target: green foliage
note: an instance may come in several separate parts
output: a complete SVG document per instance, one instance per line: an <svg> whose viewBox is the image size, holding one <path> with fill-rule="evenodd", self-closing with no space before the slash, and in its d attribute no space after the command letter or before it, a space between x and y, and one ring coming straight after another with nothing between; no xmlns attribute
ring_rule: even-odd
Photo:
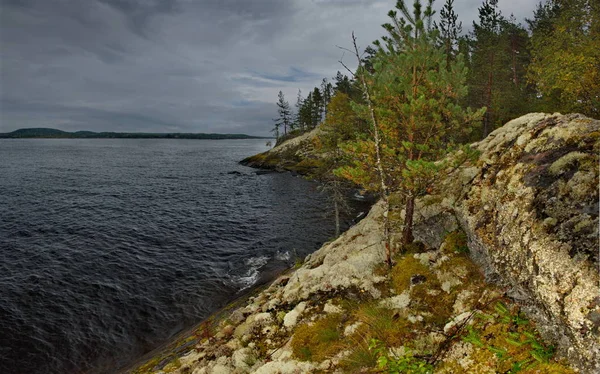
<svg viewBox="0 0 600 374"><path fill-rule="evenodd" d="M369 348L377 354L377 365L379 369L391 374L401 373L412 374L428 374L433 372L433 366L426 361L422 359L415 357L410 349L405 349L405 354L399 357L397 357L390 355L389 350L382 342L375 339L370 340Z"/></svg>
<svg viewBox="0 0 600 374"><path fill-rule="evenodd" d="M340 367L346 372L349 373L364 372L366 368L371 368L376 367L378 358L375 352L369 348L369 341L363 336L355 336L358 334L354 334L345 338L348 345L347 349L351 350L350 354L345 357L340 363Z"/></svg>
<svg viewBox="0 0 600 374"><path fill-rule="evenodd" d="M327 107L327 116L321 128L323 131L319 134L319 138L325 151L334 152L339 151L339 145L345 142L355 140L368 132L368 124L355 113L352 107L352 103L350 98L346 93L338 92L331 99Z"/></svg>
<svg viewBox="0 0 600 374"><path fill-rule="evenodd" d="M528 68L528 78L536 87L540 94L544 107L552 111L578 111L596 118L600 115L600 50L598 42L600 38L600 3L592 0L549 0L539 5L532 20L528 20L532 34L530 46L531 46L532 61Z"/></svg>
<svg viewBox="0 0 600 374"><path fill-rule="evenodd" d="M440 23L435 25L438 29L440 33L440 43L444 50L446 57L446 66L449 70L452 61L455 60L458 54L458 46L459 36L462 31L462 22L458 22L458 16L454 10L454 0L446 0L446 1L443 7L440 11Z"/></svg>
<svg viewBox="0 0 600 374"><path fill-rule="evenodd" d="M415 2L413 11L409 12L404 2L399 0L395 10L389 12L391 22L383 25L388 34L374 43L377 49L370 61L372 67L363 67L356 73L364 79L371 98L371 103L354 103L353 108L357 115L375 127L377 137L360 138L346 143L340 148L348 157L348 163L336 170L336 174L362 186L366 189L386 194L400 191L406 196L408 205L417 196L425 192L445 165L436 162L450 150L463 133L468 133L471 127L483 114L483 110L476 113L463 109L459 104L460 99L466 95L466 69L461 55L451 61L447 61L444 48L439 42L439 32L432 25L433 10L430 1L423 9L420 1ZM405 242L409 242L413 211L409 211L405 223Z"/></svg>
<svg viewBox="0 0 600 374"><path fill-rule="evenodd" d="M498 302L493 307L493 312L486 314L482 314L475 324L467 327L461 339L472 344L478 351L473 354L473 358L485 359L485 351L494 355L498 361L498 371L512 373L554 366L549 363L554 354L554 348L544 344L529 322L518 309L507 307L503 302ZM562 367L559 372L571 372Z"/></svg>
<svg viewBox="0 0 600 374"><path fill-rule="evenodd" d="M524 27L517 23L514 17L505 18L498 8L498 0L485 0L479 9L479 16L477 21L473 22L473 29L468 38L468 42L464 45L470 58L468 79L469 91L468 104L477 107L487 107L480 135L484 137L496 127L518 116L532 111L532 103L535 93L527 83L525 76L526 70L530 57L527 47L529 36Z"/></svg>
<svg viewBox="0 0 600 374"><path fill-rule="evenodd" d="M448 234L445 239L445 251L448 252L469 253L469 249L467 243L467 236L465 232L461 230L457 230Z"/></svg>
<svg viewBox="0 0 600 374"><path fill-rule="evenodd" d="M461 338L463 341L468 342L476 346L480 347L484 347L484 345L481 339L480 333L471 326L467 326L467 334Z"/></svg>
<svg viewBox="0 0 600 374"><path fill-rule="evenodd" d="M271 131L275 133L275 136L278 140L280 132L280 127L283 126L283 131L285 136L287 133L289 127L290 131L292 128L292 113L289 104L285 99L283 92L279 90L277 106L279 117L273 121L275 121L274 127Z"/></svg>
<svg viewBox="0 0 600 374"><path fill-rule="evenodd" d="M340 93L344 94L353 99L356 99L357 96L359 96L357 90L353 86L353 82L345 75L338 71L334 78L335 82L334 91L336 93Z"/></svg>
<svg viewBox="0 0 600 374"><path fill-rule="evenodd" d="M528 324L529 322L522 313L518 312L513 314L508 309L503 303L499 302L495 306L495 311L500 315L500 321L507 324L524 325Z"/></svg>

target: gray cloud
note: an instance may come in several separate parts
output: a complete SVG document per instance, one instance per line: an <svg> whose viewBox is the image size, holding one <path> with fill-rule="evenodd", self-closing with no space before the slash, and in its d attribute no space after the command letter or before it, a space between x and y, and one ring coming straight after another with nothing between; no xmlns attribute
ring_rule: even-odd
<svg viewBox="0 0 600 374"><path fill-rule="evenodd" d="M298 88L306 93L324 77L332 77L341 67L338 62L343 53L336 45L349 46L350 32L355 31L363 48L382 34L381 24L387 21L386 12L394 6L394 0L204 0L0 0L0 132L26 127L54 127L66 130L133 131L239 132L267 135L276 112L275 103L279 89L294 103ZM500 6L506 16L512 13L520 20L531 13L537 0L501 0ZM456 8L465 28L470 26L480 4L479 0L456 0Z"/></svg>

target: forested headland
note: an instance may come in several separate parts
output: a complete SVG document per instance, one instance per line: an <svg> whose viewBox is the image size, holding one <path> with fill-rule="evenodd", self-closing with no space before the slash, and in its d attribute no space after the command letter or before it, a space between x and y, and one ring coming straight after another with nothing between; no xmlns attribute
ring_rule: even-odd
<svg viewBox="0 0 600 374"><path fill-rule="evenodd" d="M478 9L478 16L467 33L454 7L454 0L446 0L438 16L429 2L415 1L412 8L404 1L398 1L395 8L388 13L389 22L383 25L384 35L363 49L357 44L357 36L352 34L348 47L339 47L343 55L340 63L345 72L338 72L331 82L326 78L305 97L299 92L293 109L280 90L277 103L278 115L272 130L279 143L316 128L320 130L313 144L321 157L313 162L312 175L326 183L328 189L337 191L348 181L379 194L388 208L390 195L398 195L405 205L406 217L402 242L407 245L412 241L411 224L415 198L427 193L448 167L441 159L450 152L462 149L463 161L474 155L466 144L483 139L491 132L510 120L531 112L566 113L574 112L598 119L600 112L600 3L589 0L546 0L539 3L524 25L499 11L498 0L484 0ZM354 70L349 68L350 63L359 66Z"/></svg>

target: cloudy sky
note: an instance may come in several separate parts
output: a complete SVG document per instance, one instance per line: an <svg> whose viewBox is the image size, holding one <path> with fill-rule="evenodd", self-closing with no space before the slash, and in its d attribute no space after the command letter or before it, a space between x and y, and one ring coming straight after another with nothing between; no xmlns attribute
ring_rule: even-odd
<svg viewBox="0 0 600 374"><path fill-rule="evenodd" d="M355 32L362 47L383 35L380 25L387 21L387 11L393 8L395 0L42 0L0 0L0 133L26 127L52 127L65 130L240 133L267 135L276 114L277 91L282 90L292 105L299 88L305 93L320 82L323 77L332 77L342 68L338 62L343 53L336 45L349 47L351 31ZM519 22L530 16L537 0L500 0L499 6L505 16L514 13ZM476 16L481 0L455 0L455 7L466 28ZM436 8L441 7L443 0L437 0ZM353 62L349 55L344 61Z"/></svg>

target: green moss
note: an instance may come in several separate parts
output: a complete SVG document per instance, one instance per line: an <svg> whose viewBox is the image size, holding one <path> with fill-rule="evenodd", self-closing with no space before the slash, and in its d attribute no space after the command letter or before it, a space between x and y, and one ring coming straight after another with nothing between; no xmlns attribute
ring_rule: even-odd
<svg viewBox="0 0 600 374"><path fill-rule="evenodd" d="M594 223L592 220L588 219L583 219L576 224L573 231L576 233L586 229L594 224Z"/></svg>
<svg viewBox="0 0 600 374"><path fill-rule="evenodd" d="M389 203L390 207L402 207L404 204L404 200L403 196L399 193L392 193L388 198Z"/></svg>
<svg viewBox="0 0 600 374"><path fill-rule="evenodd" d="M291 343L293 355L297 358L304 361L312 361L319 362L324 360L338 352L341 346L340 339L342 335L341 314L330 314L312 324L304 324L298 327L296 330Z"/></svg>
<svg viewBox="0 0 600 374"><path fill-rule="evenodd" d="M452 253L456 252L461 253L468 253L469 249L467 245L467 236L465 232L461 230L457 230L448 234L445 239L443 248L445 253Z"/></svg>
<svg viewBox="0 0 600 374"><path fill-rule="evenodd" d="M456 292L447 293L441 290L437 281L430 281L425 283L417 285L411 290L411 298L413 301L413 309L423 313L426 322L438 328L443 327L449 320L452 315L453 309L453 305L456 299Z"/></svg>
<svg viewBox="0 0 600 374"><path fill-rule="evenodd" d="M407 255L414 254L422 253L427 251L426 247L423 243L418 241L415 241L408 244L404 244L402 247L402 253Z"/></svg>
<svg viewBox="0 0 600 374"><path fill-rule="evenodd" d="M296 164L287 168L291 170L295 171L301 174L307 174L320 167L323 165L323 161L319 159L313 158L305 158Z"/></svg>
<svg viewBox="0 0 600 374"><path fill-rule="evenodd" d="M415 275L419 274L428 277L432 276L430 269L426 266L422 264L419 260L414 258L414 256L409 254L401 257L396 264L391 270L391 279L392 285L397 293L399 294L410 287L411 283L411 278Z"/></svg>
<svg viewBox="0 0 600 374"><path fill-rule="evenodd" d="M164 358L160 356L156 356L149 360L144 364L133 371L133 374L142 374L151 373L155 371L157 366L160 364L163 359Z"/></svg>
<svg viewBox="0 0 600 374"><path fill-rule="evenodd" d="M467 254L458 254L449 257L449 259L441 264L438 269L443 272L450 272L463 281L467 281L472 284L475 283L481 283L484 281L484 277L480 269L470 258Z"/></svg>

